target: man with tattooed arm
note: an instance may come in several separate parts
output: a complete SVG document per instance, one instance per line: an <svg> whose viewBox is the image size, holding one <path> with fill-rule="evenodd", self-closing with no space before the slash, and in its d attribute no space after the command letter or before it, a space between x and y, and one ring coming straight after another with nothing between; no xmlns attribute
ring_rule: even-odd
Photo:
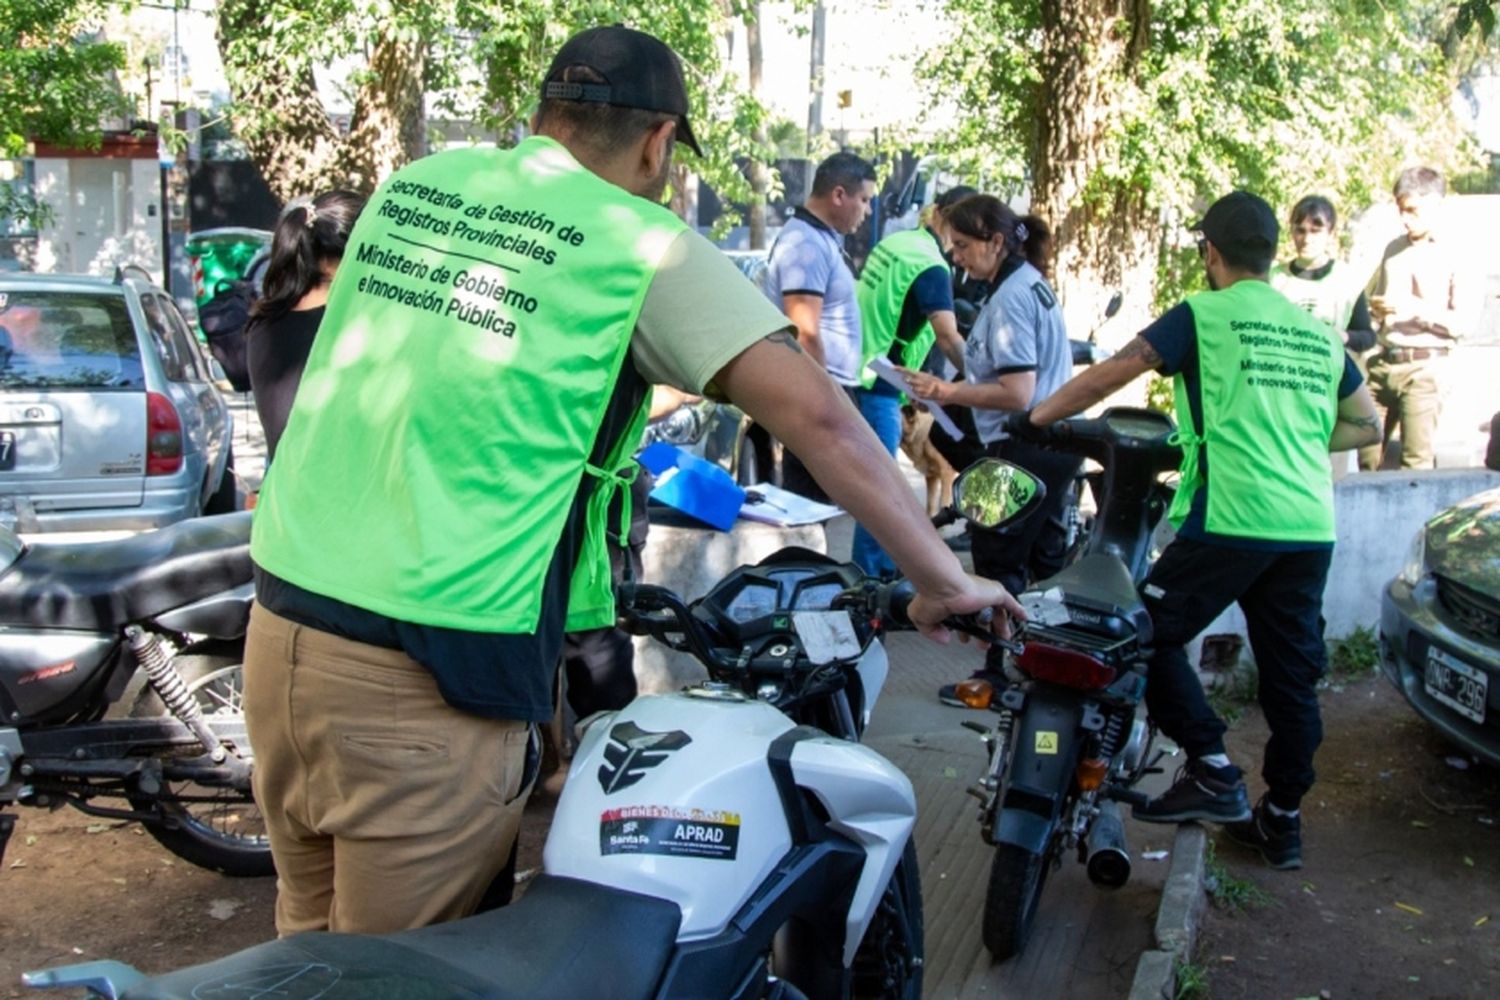
<svg viewBox="0 0 1500 1000"><path fill-rule="evenodd" d="M1116 355L1072 380L1017 422L1037 427L1080 412L1153 369L1174 378L1177 423L1184 453L1180 483L1169 516L1178 532L1141 587L1153 623L1155 653L1148 669L1147 706L1159 729L1185 749L1188 759L1171 788L1134 812L1139 820L1166 823L1207 821L1225 824L1231 838L1257 850L1278 870L1302 866L1299 803L1314 782L1313 757L1323 735L1315 685L1326 666L1321 605L1334 542L1332 479L1327 452L1357 448L1379 439L1379 425L1371 398L1337 333L1271 288L1267 276L1278 245L1278 222L1269 205L1242 190L1215 201L1196 228L1210 289L1170 309ZM1261 768L1267 791L1252 810L1241 772L1224 753L1224 725L1209 704L1183 647L1234 601L1243 609L1260 678L1259 697L1271 732Z"/></svg>

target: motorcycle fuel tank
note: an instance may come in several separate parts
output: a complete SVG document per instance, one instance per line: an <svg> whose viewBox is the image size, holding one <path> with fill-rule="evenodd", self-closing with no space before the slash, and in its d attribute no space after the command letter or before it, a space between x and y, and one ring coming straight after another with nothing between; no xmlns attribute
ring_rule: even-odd
<svg viewBox="0 0 1500 1000"><path fill-rule="evenodd" d="M772 743L794 724L772 706L734 694L715 699L696 692L640 697L618 713L601 717L585 733L572 764L544 850L544 869L550 874L581 879L674 901L682 910L681 938L718 934L793 845L768 757Z"/></svg>

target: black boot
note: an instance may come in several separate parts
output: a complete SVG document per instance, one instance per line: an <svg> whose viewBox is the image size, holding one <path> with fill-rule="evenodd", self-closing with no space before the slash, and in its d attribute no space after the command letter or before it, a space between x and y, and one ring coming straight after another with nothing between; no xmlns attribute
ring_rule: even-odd
<svg viewBox="0 0 1500 1000"><path fill-rule="evenodd" d="M1246 847L1258 850L1270 867L1279 870L1301 869L1302 865L1299 815L1278 816L1269 809L1266 796L1262 796L1248 821L1224 825L1225 832L1232 841Z"/></svg>
<svg viewBox="0 0 1500 1000"><path fill-rule="evenodd" d="M1133 808L1133 817L1144 822L1177 823L1197 820L1221 823L1231 823L1250 820L1252 813L1245 785L1237 768L1212 768L1198 759L1190 759L1179 771L1174 784L1166 791L1144 805Z"/></svg>

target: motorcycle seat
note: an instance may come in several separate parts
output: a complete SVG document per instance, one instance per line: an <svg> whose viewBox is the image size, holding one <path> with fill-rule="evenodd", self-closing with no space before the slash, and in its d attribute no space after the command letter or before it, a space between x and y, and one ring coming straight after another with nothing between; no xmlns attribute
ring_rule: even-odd
<svg viewBox="0 0 1500 1000"><path fill-rule="evenodd" d="M676 942L682 912L673 902L573 879L541 875L517 903L458 921L384 935L308 932L260 945L216 961L151 978L124 991L121 1000L204 1000L217 997L274 995L279 1000L366 1000L373 997L431 1000L462 998L497 1000L579 997L625 1000L653 997Z"/></svg>
<svg viewBox="0 0 1500 1000"><path fill-rule="evenodd" d="M0 576L0 624L108 631L252 581L252 566L249 553L250 511L192 519L120 539L95 542L30 543L17 561Z"/></svg>
<svg viewBox="0 0 1500 1000"><path fill-rule="evenodd" d="M1045 591L1055 587L1061 590L1067 604L1080 606L1113 618L1122 619L1133 628L1137 640L1143 644L1149 643L1153 634L1150 619L1129 572L1119 559L1102 553L1082 557L1053 576L1033 585L1032 589Z"/></svg>

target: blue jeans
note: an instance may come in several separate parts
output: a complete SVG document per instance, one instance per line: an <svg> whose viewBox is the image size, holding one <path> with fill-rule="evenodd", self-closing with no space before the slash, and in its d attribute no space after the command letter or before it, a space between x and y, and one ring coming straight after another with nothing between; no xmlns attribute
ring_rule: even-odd
<svg viewBox="0 0 1500 1000"><path fill-rule="evenodd" d="M899 395L878 390L856 389L854 395L856 405L890 455L895 456L900 441L902 428ZM896 573L895 564L863 526L856 525L852 543L852 561L866 573L873 576L892 575Z"/></svg>

